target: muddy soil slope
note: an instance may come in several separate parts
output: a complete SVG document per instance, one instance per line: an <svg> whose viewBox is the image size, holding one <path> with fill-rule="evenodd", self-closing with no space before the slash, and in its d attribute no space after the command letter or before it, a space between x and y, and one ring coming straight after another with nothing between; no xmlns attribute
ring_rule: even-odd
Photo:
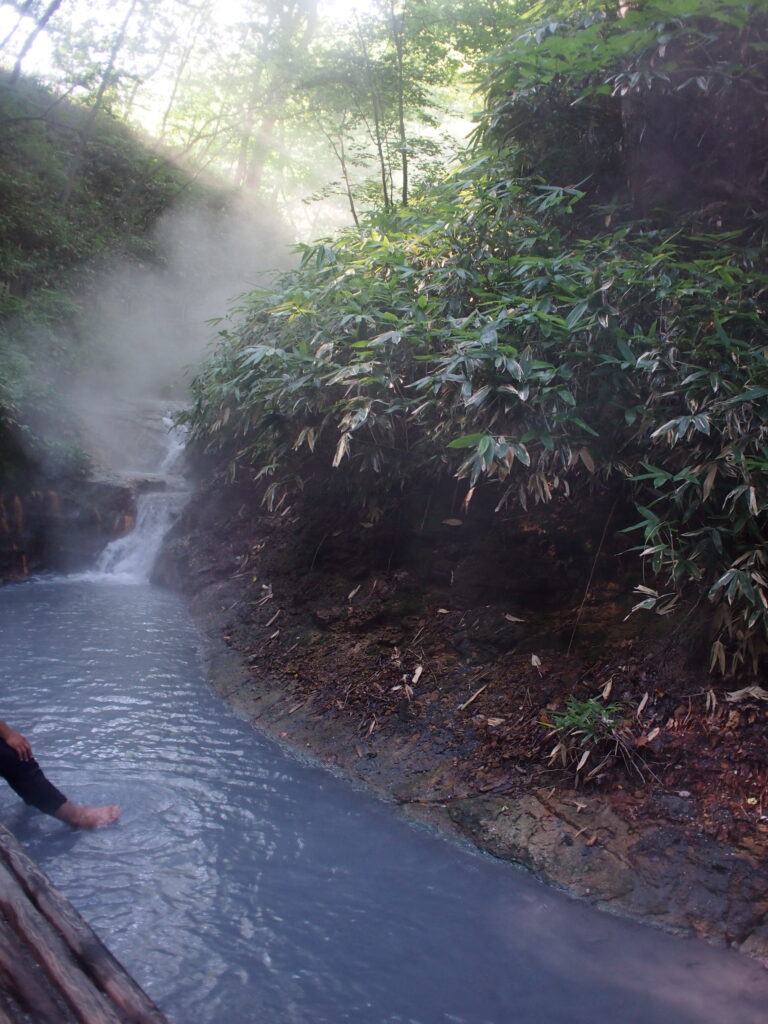
<svg viewBox="0 0 768 1024"><path fill-rule="evenodd" d="M185 591L208 639L212 685L262 729L336 767L420 817L464 836L499 857L522 863L547 880L600 905L737 947L768 962L768 757L766 750L767 693L753 683L719 680L708 673L707 608L688 607L664 617L641 613L630 616L637 566L620 555L629 542L613 530L614 508L596 496L587 525L565 502L499 515L478 501L470 511L457 510L450 495L422 495L398 522L362 522L341 505L312 500L268 514L253 493L234 490L199 493L171 534L157 570L158 580Z"/></svg>

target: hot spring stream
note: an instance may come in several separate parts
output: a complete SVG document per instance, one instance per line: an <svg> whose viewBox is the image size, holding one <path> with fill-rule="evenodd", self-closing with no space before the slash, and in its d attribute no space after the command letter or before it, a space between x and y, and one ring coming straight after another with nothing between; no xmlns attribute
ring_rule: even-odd
<svg viewBox="0 0 768 1024"><path fill-rule="evenodd" d="M0 591L0 716L27 735L50 777L76 802L120 802L124 815L115 827L80 833L24 807L6 786L0 787L0 817L175 1024L571 1024L764 1024L768 1016L768 975L755 962L604 915L547 888L513 867L453 845L402 821L397 812L322 770L295 760L239 719L207 689L201 671L198 636L179 598L129 576L100 573L7 586Z"/></svg>

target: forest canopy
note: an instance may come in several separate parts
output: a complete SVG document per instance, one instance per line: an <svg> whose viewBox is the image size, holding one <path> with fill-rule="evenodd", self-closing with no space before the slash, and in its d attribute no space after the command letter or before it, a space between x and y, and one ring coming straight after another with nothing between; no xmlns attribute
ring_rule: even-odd
<svg viewBox="0 0 768 1024"><path fill-rule="evenodd" d="M50 87L91 109L100 110L149 133L166 154L194 171L270 197L306 239L321 220L354 218L371 205L407 202L411 189L433 176L468 130L481 58L519 30L520 13L532 5L494 0L372 0L354 5L326 0L125 0L121 3L85 3L81 0L21 0L0 4L0 55L14 78L24 70L39 73Z"/></svg>

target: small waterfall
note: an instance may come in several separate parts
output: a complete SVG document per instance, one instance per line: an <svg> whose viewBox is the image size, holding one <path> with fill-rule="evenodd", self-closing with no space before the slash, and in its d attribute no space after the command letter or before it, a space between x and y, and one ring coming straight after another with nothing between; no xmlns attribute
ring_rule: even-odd
<svg viewBox="0 0 768 1024"><path fill-rule="evenodd" d="M178 517L188 497L186 482L181 474L185 437L184 432L174 425L169 415L162 419L167 431L167 445L156 475L157 487L140 495L137 501L137 515L135 527L130 533L110 543L99 557L94 573L87 574L91 577L109 577L119 581L141 583L148 580L165 535Z"/></svg>
<svg viewBox="0 0 768 1024"><path fill-rule="evenodd" d="M144 582L148 579L160 548L163 538L177 517L187 497L184 492L152 492L141 496L138 500L136 525L131 533L109 544L102 553L96 565L96 571L100 574L130 578L138 582Z"/></svg>
<svg viewBox="0 0 768 1024"><path fill-rule="evenodd" d="M167 450L160 464L159 471L162 477L178 480L182 469L186 438L186 431L175 425L171 416L167 415L162 418L162 422L167 431L168 441Z"/></svg>

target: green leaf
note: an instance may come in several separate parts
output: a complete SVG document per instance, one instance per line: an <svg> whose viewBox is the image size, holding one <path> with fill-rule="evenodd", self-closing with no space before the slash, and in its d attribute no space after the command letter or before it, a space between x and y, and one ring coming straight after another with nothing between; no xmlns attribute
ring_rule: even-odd
<svg viewBox="0 0 768 1024"><path fill-rule="evenodd" d="M510 445L516 457L521 463L527 467L529 467L531 463L530 455L526 447L520 443L511 443Z"/></svg>
<svg viewBox="0 0 768 1024"><path fill-rule="evenodd" d="M484 385L476 391L467 399L465 403L467 407L474 406L478 407L482 405L491 392L491 385Z"/></svg>
<svg viewBox="0 0 768 1024"><path fill-rule="evenodd" d="M617 338L616 345L627 364L634 365L636 358L634 354L624 339L621 338Z"/></svg>
<svg viewBox="0 0 768 1024"><path fill-rule="evenodd" d="M586 299L580 301L575 305L566 319L567 327L572 330L581 319L587 309L590 301Z"/></svg>
<svg viewBox="0 0 768 1024"><path fill-rule="evenodd" d="M731 406L737 403L751 401L768 396L768 388L764 386L759 385L753 387L734 396L723 403L726 406Z"/></svg>
<svg viewBox="0 0 768 1024"><path fill-rule="evenodd" d="M474 433L476 434L467 435L457 438L448 443L447 447L453 449L459 449L472 447L476 447L482 439L489 436L483 433Z"/></svg>
<svg viewBox="0 0 768 1024"><path fill-rule="evenodd" d="M582 419L578 417L572 417L571 421L580 427L589 434L594 437L598 437L600 436L598 432Z"/></svg>

